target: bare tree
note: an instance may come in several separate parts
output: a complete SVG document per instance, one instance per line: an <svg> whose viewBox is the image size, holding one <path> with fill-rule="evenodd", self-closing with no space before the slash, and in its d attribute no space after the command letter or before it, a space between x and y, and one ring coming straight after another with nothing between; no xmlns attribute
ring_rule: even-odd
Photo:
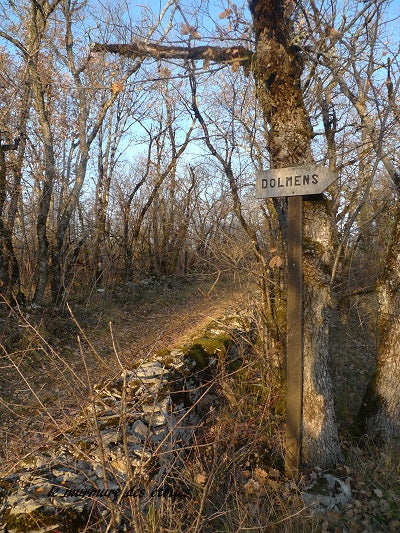
<svg viewBox="0 0 400 533"><path fill-rule="evenodd" d="M313 32L314 46L318 49L317 63L329 73L331 82L350 103L355 113L360 140L357 151L358 173L357 183L359 187L345 211L345 217L350 213L345 224L341 241L336 253L333 277L337 271L340 254L357 219L361 229L363 225L359 215L363 213L372 189L382 178L378 167L383 167L387 178L391 181L394 214L391 223L391 232L385 265L377 284L377 291L379 299L379 342L377 368L369 385L358 416L358 423L369 435L386 440L400 433L400 398L397 385L399 379L398 360L400 335L399 304L400 282L398 264L400 256L399 209L398 199L400 179L398 154L392 139L398 137L399 127L399 106L395 95L400 83L397 59L382 59L392 53L385 30L385 9L389 8L387 2L364 2L361 11L337 14L331 2L331 17L323 17L316 3L311 1ZM360 231L360 238L366 238Z"/></svg>
<svg viewBox="0 0 400 533"><path fill-rule="evenodd" d="M49 113L49 105L45 97L46 93L40 71L40 56L43 40L47 31L49 19L61 1L56 0L52 2L46 1L40 5L32 1L22 12L27 18L25 37L25 43L11 33L0 31L0 35L16 48L22 55L26 63L30 83L32 88L32 92L35 108L40 126L43 145L44 175L43 183L41 187L36 227L38 242L38 278L34 298L34 303L41 303L48 280L48 251L49 245L46 227L53 187L56 177L56 162L54 148L54 142ZM17 8L14 4L10 2L10 8Z"/></svg>
<svg viewBox="0 0 400 533"><path fill-rule="evenodd" d="M132 57L148 57L181 59L187 61L201 60L235 64L251 70L255 80L257 97L265 120L265 133L273 167L294 166L312 162L311 142L312 131L308 115L304 104L301 86L303 63L299 47L293 44L293 21L296 16L294 3L257 0L250 3L255 41L255 51L239 46L222 47L184 47L162 46L155 44L143 46L139 43L110 45L104 44L93 45L92 51L106 51ZM304 410L303 451L305 462L325 466L336 462L340 456L339 444L333 409L332 387L328 371L330 310L332 306L329 273L333 235L332 218L325 200L321 197L305 202L305 235L308 245L304 258L305 268ZM196 98L196 81L192 75L192 108L203 129L205 141L213 155L220 161L231 185L235 212L254 245L256 253L262 256L254 230L248 225L241 212L236 183L229 162L222 158L210 142L207 132L207 126L199 110ZM319 331L315 335L315 324Z"/></svg>
<svg viewBox="0 0 400 533"><path fill-rule="evenodd" d="M0 268L1 273L0 278L2 283L1 292L8 300L24 301L25 296L21 290L20 270L14 246L13 235L18 207L21 195L22 168L26 144L26 128L30 109L31 91L29 86L26 82L26 71L13 65L10 57L6 54L1 55L2 76L0 119L4 129L1 133L0 178L0 233L1 237Z"/></svg>

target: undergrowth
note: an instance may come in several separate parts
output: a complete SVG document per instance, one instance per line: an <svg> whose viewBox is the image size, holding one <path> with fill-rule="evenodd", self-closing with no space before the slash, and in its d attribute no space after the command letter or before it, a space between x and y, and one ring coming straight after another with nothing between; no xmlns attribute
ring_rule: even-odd
<svg viewBox="0 0 400 533"><path fill-rule="evenodd" d="M186 532L190 533L276 531L298 532L329 531L333 532L356 531L364 532L387 531L400 531L400 451L391 445L377 447L376 443L356 439L347 432L345 404L341 405L342 441L345 462L333 473L351 483L353 499L342 511L315 515L304 504L301 493L318 472L305 470L297 481L287 478L284 472L285 392L281 379L271 379L265 355L258 341L261 324L253 323L253 342L238 338L240 367L221 366L217 376L213 378L216 394L212 404L199 423L192 441L182 451L183 462L164 479L165 484L189 489L178 497L159 497L149 501L146 507L141 506L138 498L129 498L129 505L110 501L111 519L107 524L94 512L82 531L117 531L128 508L129 522L128 531L140 533ZM10 391L2 390L1 408L7 415L3 420L2 429L5 435L2 452L6 459L4 472L11 471L17 459L55 436L59 438L70 429L79 406L84 405L92 389L93 378L89 371L95 367L112 368L111 374L115 373L122 364L112 326L109 332L108 351L99 353L72 310L68 317L64 316L66 326L57 333L56 318L51 316L34 323L28 313L9 312L3 322L16 336L7 344L3 343L3 367L23 389L19 396ZM78 333L80 340L80 354L87 376L78 365L70 365L68 349L73 350L72 340ZM46 339L58 336L58 348L63 342L68 351L62 352ZM46 392L45 383L53 379L58 386ZM43 371L43 382L36 380L38 367ZM112 308L104 311L108 317L114 312ZM94 330L98 331L98 323L93 319ZM20 429L27 421L30 428ZM20 442L20 448L9 449Z"/></svg>

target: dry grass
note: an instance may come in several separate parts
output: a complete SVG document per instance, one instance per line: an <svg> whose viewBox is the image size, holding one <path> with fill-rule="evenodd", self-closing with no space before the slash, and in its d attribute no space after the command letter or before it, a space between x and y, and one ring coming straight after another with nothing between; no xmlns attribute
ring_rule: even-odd
<svg viewBox="0 0 400 533"><path fill-rule="evenodd" d="M69 426L88 399L89 389L82 362L81 349L83 350L91 381L95 383L111 379L120 371L120 361L126 369L135 366L138 360L145 360L159 350L182 342L191 332L222 312L224 308L238 300L245 289L233 289L227 284L219 283L211 295L207 294L213 281L177 281L172 289L165 285L143 289L140 293L124 288L114 288L113 293L92 295L89 305L71 304L73 318L67 310L31 309L22 312L2 302L0 312L0 464L4 470L10 468L18 459L34 449L43 445L53 436ZM78 323L85 330L85 340L79 330ZM77 342L77 335L81 335L82 345ZM113 331L115 347L110 339Z"/></svg>
<svg viewBox="0 0 400 533"><path fill-rule="evenodd" d="M197 429L195 439L181 452L184 461L164 478L163 483L191 489L188 497L166 498L150 501L144 512L139 510L137 501L125 508L132 531L143 533L184 531L193 533L220 532L285 531L318 531L322 521L309 514L301 498L300 487L283 475L283 413L275 406L280 406L282 393L280 385L266 382L266 377L261 370L264 365L260 354L242 342L244 351L241 355L243 364L241 368L231 372L221 371L216 378L218 397L214 402L214 409L205 415ZM115 506L114 515L121 513L121 507ZM109 531L114 531L113 526L110 520Z"/></svg>
<svg viewBox="0 0 400 533"><path fill-rule="evenodd" d="M213 383L217 394L212 408L204 414L193 441L177 452L182 460L161 482L190 489L190 494L177 497L150 498L146 506L142 507L136 497L108 501L109 514L106 520L94 506L86 531L117 531L124 520L129 522L128 530L141 533L285 531L289 532L346 531L400 531L400 452L394 447L379 448L367 441L357 441L344 434L345 463L334 473L351 481L354 500L341 512L315 516L304 506L301 493L313 473L306 472L298 484L286 478L283 471L284 394L281 384L270 380L262 349L242 338L237 344L242 346L242 366L235 369L221 368ZM1 395L3 472L7 472L25 453L45 444L56 434L65 434L73 426L76 414L90 397L93 384L102 377L111 378L130 362L137 348L143 359L164 346L161 336L167 332L167 338L184 337L194 329L194 323L203 325L210 315L226 307L229 290L221 290L217 298L211 298L205 291L194 306L191 289L167 307L164 294L143 298L142 317L138 309L129 316L130 303L101 306L101 302L93 300L93 315L86 309L86 327L81 329L82 310L77 319L54 317L54 321L65 326L60 332L57 350L46 339L51 319L38 321L11 310L7 316L9 331L15 329L21 349L12 351L3 341ZM355 349L357 337L352 345L354 363L362 366L359 357L364 353ZM350 416L345 405L341 414L343 429ZM110 467L104 457L102 470L105 474ZM158 321L159 333L149 327ZM131 485L139 484L140 480L131 477ZM120 424L123 432L124 421L122 408ZM73 344L78 333L81 344ZM102 441L101 433L97 431L99 445ZM165 305L164 311L158 307L162 301ZM115 325L110 329L111 316Z"/></svg>

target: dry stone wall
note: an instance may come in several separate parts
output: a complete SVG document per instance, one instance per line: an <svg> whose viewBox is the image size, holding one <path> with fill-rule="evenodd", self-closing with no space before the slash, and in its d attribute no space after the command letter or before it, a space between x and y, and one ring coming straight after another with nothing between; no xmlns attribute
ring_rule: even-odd
<svg viewBox="0 0 400 533"><path fill-rule="evenodd" d="M242 316L231 314L211 324L201 336L182 348L164 352L132 369L123 369L117 378L106 384L94 386L93 396L72 428L38 453L23 460L15 471L0 480L0 532L95 531L105 531L112 525L113 531L130 531L129 523L136 508L145 513L150 504L155 506L164 497L186 497L193 487L176 483L176 474L185 459L184 447L192 438L200 419L217 399L216 381L221 369L237 369L250 330Z"/></svg>

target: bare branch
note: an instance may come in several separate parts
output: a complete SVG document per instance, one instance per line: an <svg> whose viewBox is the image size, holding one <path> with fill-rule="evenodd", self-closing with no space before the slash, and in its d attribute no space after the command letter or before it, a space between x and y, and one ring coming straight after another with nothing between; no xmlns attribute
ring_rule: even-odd
<svg viewBox="0 0 400 533"><path fill-rule="evenodd" d="M25 58L29 57L29 54L25 46L18 40L9 34L1 30L0 31L0 36L8 41L16 47L21 51Z"/></svg>
<svg viewBox="0 0 400 533"><path fill-rule="evenodd" d="M174 59L211 61L221 63L239 62L243 65L249 65L253 55L253 52L247 48L240 46L225 47L205 46L188 47L174 46L167 46L156 44L135 43L129 44L109 44L93 43L91 46L91 52L108 52L130 57L152 57L158 59Z"/></svg>

